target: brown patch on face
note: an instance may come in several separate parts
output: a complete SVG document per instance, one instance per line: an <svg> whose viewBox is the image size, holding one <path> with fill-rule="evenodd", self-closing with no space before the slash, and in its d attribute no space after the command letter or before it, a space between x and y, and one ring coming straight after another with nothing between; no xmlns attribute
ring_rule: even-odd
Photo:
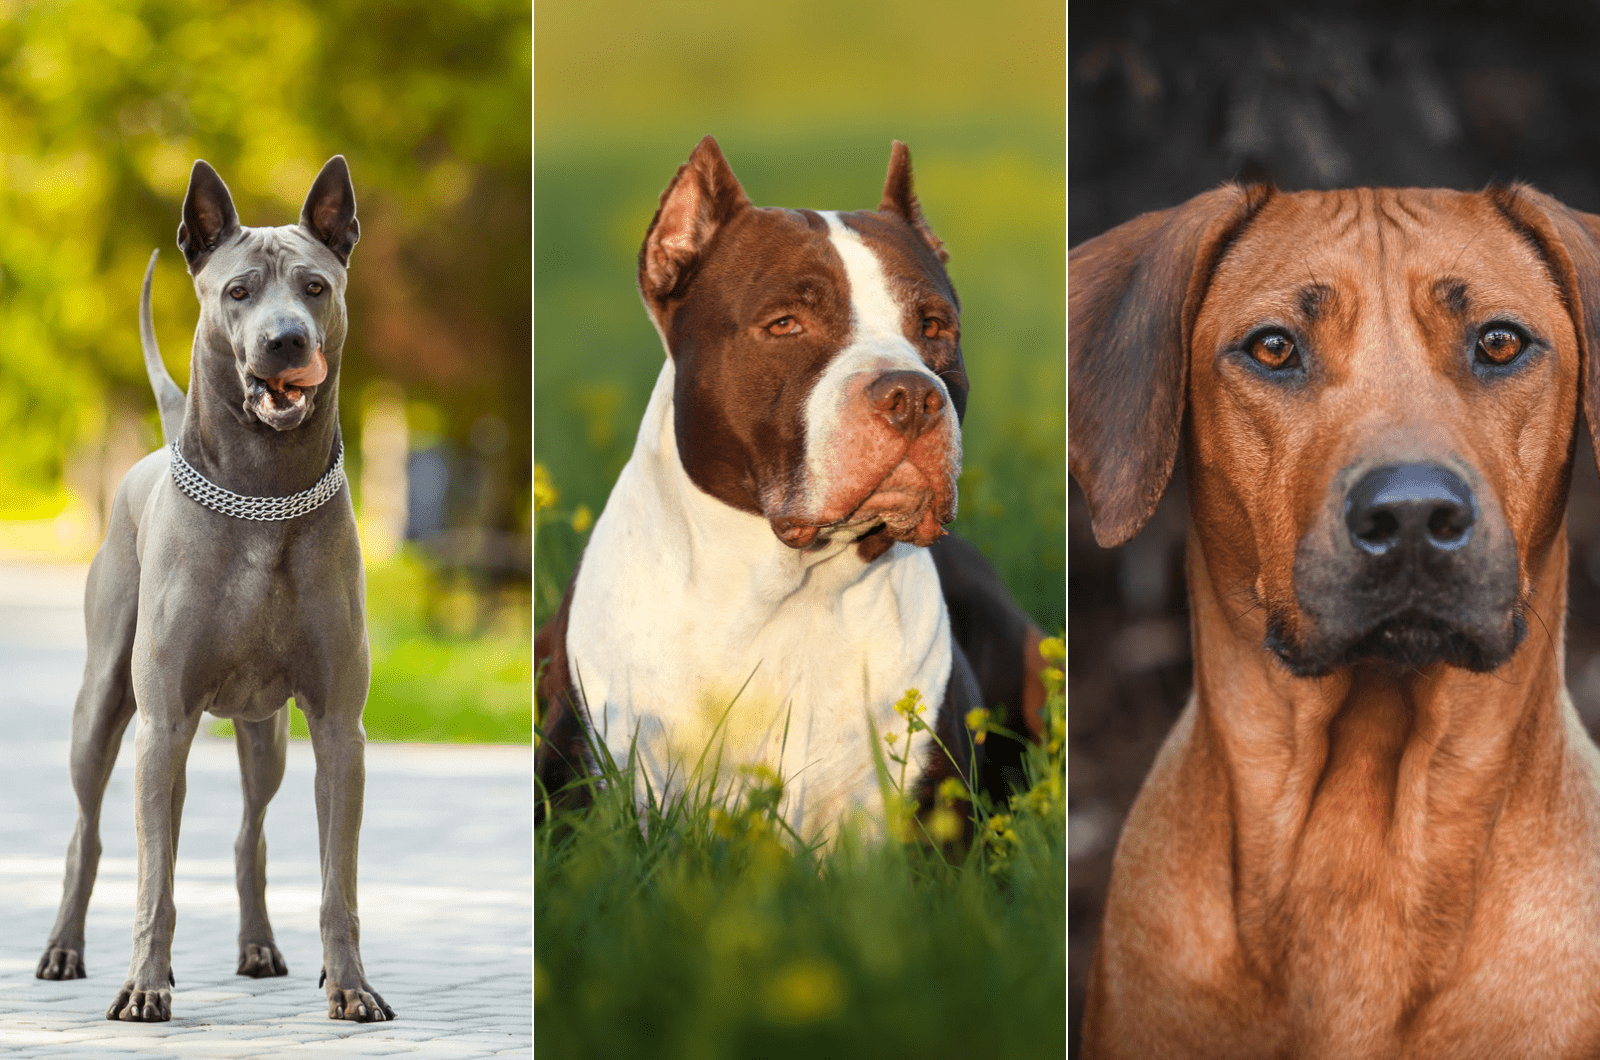
<svg viewBox="0 0 1600 1060"><path fill-rule="evenodd" d="M676 366L674 404L676 439L683 467L698 487L732 507L764 516L771 493L786 494L799 486L804 467L803 409L813 383L850 337L848 288L842 264L829 242L826 222L814 212L751 208L719 232L681 299L667 304L661 325ZM774 335L768 326L787 316L800 326Z"/></svg>
<svg viewBox="0 0 1600 1060"><path fill-rule="evenodd" d="M1220 260L1194 324L1189 388L1191 501L1207 571L1236 621L1266 639L1295 672L1316 673L1347 662L1390 634L1414 646L1456 632L1473 644L1479 668L1492 668L1511 654L1520 638L1522 595L1559 531L1577 405L1578 350L1572 320L1544 259L1484 195L1424 190L1361 190L1276 196ZM1362 551L1349 516L1352 493L1369 473L1397 465L1442 469L1465 484L1477 509L1471 538L1457 550L1431 552L1417 564L1381 567ZM1502 365L1478 353L1481 336L1497 327L1513 327L1530 340L1521 355ZM1299 366L1275 370L1249 354L1263 333L1288 336L1300 356ZM1439 639L1437 660L1460 662Z"/></svg>

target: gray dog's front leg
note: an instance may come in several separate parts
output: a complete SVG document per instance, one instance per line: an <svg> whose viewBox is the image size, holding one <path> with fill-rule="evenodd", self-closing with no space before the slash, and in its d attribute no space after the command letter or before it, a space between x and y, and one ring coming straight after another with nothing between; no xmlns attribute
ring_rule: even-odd
<svg viewBox="0 0 1600 1060"><path fill-rule="evenodd" d="M198 725L199 712L186 715L159 702L156 709L144 709L135 737L135 811L138 852L137 898L130 973L107 1013L107 1019L153 1022L171 1019L171 949L176 919L173 895L173 874L186 786L184 765ZM140 702L147 705L153 697L140 696Z"/></svg>
<svg viewBox="0 0 1600 1060"><path fill-rule="evenodd" d="M359 951L360 928L356 896L358 841L363 807L365 734L360 725L359 711L336 717L329 710L307 715L317 766L315 790L318 816L322 879L321 930L324 952L323 974L331 1018L363 1022L393 1020L397 1014L366 981Z"/></svg>
<svg viewBox="0 0 1600 1060"><path fill-rule="evenodd" d="M244 806L242 826L235 845L236 877L240 903L239 963L236 974L258 978L288 975L286 963L276 944L266 907L266 844L263 830L266 807L278 789L284 775L289 728L289 707L285 707L261 722L235 720L236 745L240 764Z"/></svg>

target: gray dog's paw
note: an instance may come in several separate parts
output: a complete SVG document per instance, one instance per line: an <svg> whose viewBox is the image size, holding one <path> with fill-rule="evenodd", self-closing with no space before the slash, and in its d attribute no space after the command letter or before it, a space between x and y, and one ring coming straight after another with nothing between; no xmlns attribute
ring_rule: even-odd
<svg viewBox="0 0 1600 1060"><path fill-rule="evenodd" d="M288 974L286 962L274 942L242 944L237 974L254 978L260 978L284 976Z"/></svg>
<svg viewBox="0 0 1600 1060"><path fill-rule="evenodd" d="M171 1019L171 991L165 987L150 990L138 989L130 979L119 991L116 999L107 1011L106 1018L112 1020L147 1022L165 1022Z"/></svg>
<svg viewBox="0 0 1600 1060"><path fill-rule="evenodd" d="M396 1020L396 1011L379 996L363 978L357 988L343 989L331 983L326 983L326 990L329 1001L329 1018L359 1022L379 1022ZM319 980L319 986L326 982L325 968Z"/></svg>
<svg viewBox="0 0 1600 1060"><path fill-rule="evenodd" d="M86 978L86 973L81 946L76 947L50 942L39 962L36 971L36 978L50 980L65 980Z"/></svg>

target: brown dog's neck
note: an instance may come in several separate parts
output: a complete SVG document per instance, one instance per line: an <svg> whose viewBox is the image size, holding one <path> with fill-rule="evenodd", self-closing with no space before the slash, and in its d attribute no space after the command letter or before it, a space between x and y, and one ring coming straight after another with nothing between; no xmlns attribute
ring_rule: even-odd
<svg viewBox="0 0 1600 1060"><path fill-rule="evenodd" d="M1423 992L1449 971L1467 936L1496 826L1512 789L1555 782L1566 706L1561 643L1567 561L1564 531L1549 549L1528 597L1528 636L1509 662L1493 673L1479 674L1437 663L1410 670L1391 663L1357 664L1321 678L1295 678L1265 646L1265 620L1247 592L1214 586L1200 549L1190 545L1188 575L1195 641L1196 751L1220 771L1232 825L1233 902L1244 959L1267 982L1298 982L1297 964L1320 978L1344 963L1325 959L1332 950L1349 951L1351 940L1401 940L1413 959L1409 981ZM1349 952L1352 971L1362 958Z"/></svg>

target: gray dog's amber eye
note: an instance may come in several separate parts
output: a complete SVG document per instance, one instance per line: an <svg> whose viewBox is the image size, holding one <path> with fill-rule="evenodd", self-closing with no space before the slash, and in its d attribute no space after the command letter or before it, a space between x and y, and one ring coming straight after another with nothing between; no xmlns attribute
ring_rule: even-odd
<svg viewBox="0 0 1600 1060"><path fill-rule="evenodd" d="M1492 326L1484 331L1480 337L1477 348L1477 354L1480 360L1497 365L1508 364L1522 353L1527 344L1523 336L1514 329L1503 326Z"/></svg>
<svg viewBox="0 0 1600 1060"><path fill-rule="evenodd" d="M307 293L313 296L320 295L324 289L324 285L319 282L313 281L307 285L306 289Z"/></svg>
<svg viewBox="0 0 1600 1060"><path fill-rule="evenodd" d="M1276 370L1296 367L1300 361L1294 342L1289 336L1280 332L1269 332L1256 339L1251 345L1250 352L1257 362L1270 369Z"/></svg>
<svg viewBox="0 0 1600 1060"><path fill-rule="evenodd" d="M247 297L248 293L247 288L237 285L228 290L230 295L234 300L242 300Z"/></svg>

